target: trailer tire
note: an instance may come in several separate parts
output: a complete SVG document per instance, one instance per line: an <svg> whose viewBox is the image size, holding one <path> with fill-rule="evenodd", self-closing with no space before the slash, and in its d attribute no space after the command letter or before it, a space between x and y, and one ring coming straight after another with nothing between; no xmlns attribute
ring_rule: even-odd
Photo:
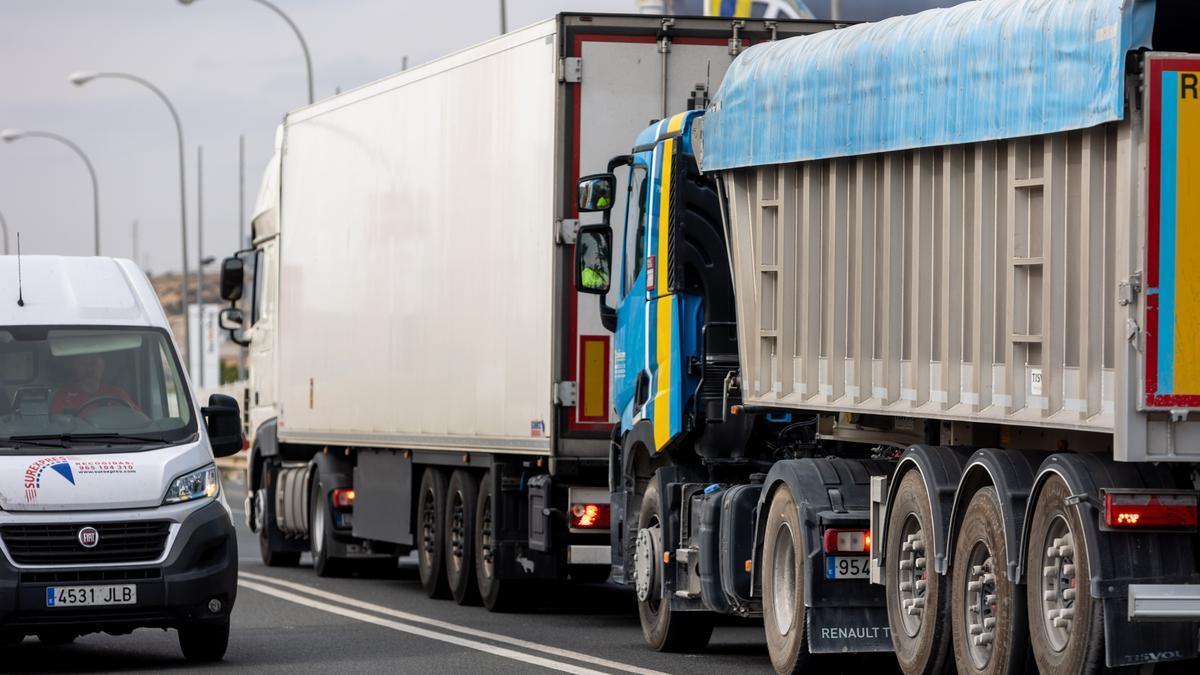
<svg viewBox="0 0 1200 675"><path fill-rule="evenodd" d="M445 526L445 513L447 482L443 471L435 467L425 467L421 481L417 500L418 568L421 583L429 598L449 598L449 592L444 561L446 527Z"/></svg>
<svg viewBox="0 0 1200 675"><path fill-rule="evenodd" d="M527 585L520 580L501 578L495 560L498 548L498 542L491 473L484 475L480 482L477 495L473 542L475 563L475 574L482 603L491 612L511 612L520 611L528 605Z"/></svg>
<svg viewBox="0 0 1200 675"><path fill-rule="evenodd" d="M661 536L661 528L665 518L661 512L659 492L659 478L657 474L649 483L642 498L638 522L638 547L640 552L644 547L643 532L647 533L645 541L652 541L654 550L648 551L650 559L637 564L648 568L649 579L639 579L636 585L649 585L644 598L640 592L637 599L639 617L646 643L656 651L689 653L703 651L709 642L714 626L715 615L708 612L673 612L670 603L670 599L662 597L659 567L664 549Z"/></svg>
<svg viewBox="0 0 1200 675"><path fill-rule="evenodd" d="M347 561L333 558L330 553L330 543L332 536L332 527L329 500L320 484L320 475L316 474L311 482L309 505L309 539L314 571L318 576L323 578L343 576L347 570Z"/></svg>
<svg viewBox="0 0 1200 675"><path fill-rule="evenodd" d="M933 521L929 498L921 474L913 469L903 476L889 510L885 547L885 568L886 600L893 645L901 670L907 675L935 675L945 672L951 664L948 657L950 630L943 618L946 614L948 590L944 587L945 579L934 570L932 565Z"/></svg>
<svg viewBox="0 0 1200 675"><path fill-rule="evenodd" d="M1090 564L1082 522L1076 509L1065 503L1073 492L1063 479L1056 475L1049 478L1041 490L1032 511L1032 519L1028 537L1026 564L1028 621L1033 654L1039 670L1044 673L1066 672L1080 674L1097 672L1104 666L1104 655L1102 603L1091 597L1087 587L1090 576ZM1063 609L1071 609L1071 615L1062 626L1054 624Z"/></svg>
<svg viewBox="0 0 1200 675"><path fill-rule="evenodd" d="M774 492L769 505L762 552L763 625L770 658L777 673L786 674L801 673L811 665L813 657L808 649L804 595L804 564L807 559L804 548L804 531L794 497L787 485L782 485Z"/></svg>
<svg viewBox="0 0 1200 675"><path fill-rule="evenodd" d="M1026 626L1025 595L1008 574L1008 550L1003 525L1003 514L996 489L989 485L979 489L970 499L958 531L950 576L953 650L958 673L962 675L1015 675L1032 671Z"/></svg>
<svg viewBox="0 0 1200 675"><path fill-rule="evenodd" d="M474 521L477 510L478 486L476 481L467 471L460 469L454 471L448 485L445 519L445 559L447 582L453 598L458 605L473 605L479 603L479 593L476 580L475 568Z"/></svg>

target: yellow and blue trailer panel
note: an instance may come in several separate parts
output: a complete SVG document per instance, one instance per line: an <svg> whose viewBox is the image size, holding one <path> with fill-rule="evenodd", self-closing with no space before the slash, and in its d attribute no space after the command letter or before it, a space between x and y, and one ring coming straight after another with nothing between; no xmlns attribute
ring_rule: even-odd
<svg viewBox="0 0 1200 675"><path fill-rule="evenodd" d="M1151 59L1149 98L1149 184L1147 250L1146 344L1144 374L1146 408L1200 408L1200 59Z"/></svg>

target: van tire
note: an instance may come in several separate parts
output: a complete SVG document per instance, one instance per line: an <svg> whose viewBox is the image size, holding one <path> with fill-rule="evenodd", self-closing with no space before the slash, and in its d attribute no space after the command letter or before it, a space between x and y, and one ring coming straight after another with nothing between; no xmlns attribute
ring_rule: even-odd
<svg viewBox="0 0 1200 675"><path fill-rule="evenodd" d="M446 567L444 562L446 529L445 522L445 510L447 498L447 481L443 471L435 467L425 467L418 494L416 514L416 540L418 559L418 570L422 586L429 598L446 598L450 596L446 575Z"/></svg>
<svg viewBox="0 0 1200 675"><path fill-rule="evenodd" d="M228 645L230 629L230 623L227 619L221 622L209 623L196 623L183 626L179 628L179 641L182 652L187 660L198 663L207 663L219 661L224 657Z"/></svg>

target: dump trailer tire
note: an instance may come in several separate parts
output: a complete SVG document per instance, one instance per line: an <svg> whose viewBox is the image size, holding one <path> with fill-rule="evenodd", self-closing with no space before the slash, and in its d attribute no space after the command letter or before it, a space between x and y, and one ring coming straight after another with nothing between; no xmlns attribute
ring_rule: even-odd
<svg viewBox="0 0 1200 675"><path fill-rule="evenodd" d="M435 598L449 598L449 588L446 577L446 568L444 562L446 528L445 523L445 511L447 488L447 481L443 471L435 467L425 467L421 481L417 504L417 527L418 569L421 583L428 597Z"/></svg>
<svg viewBox="0 0 1200 675"><path fill-rule="evenodd" d="M1072 492L1063 479L1056 475L1047 479L1033 508L1026 557L1026 583L1029 631L1033 654L1040 672L1085 674L1099 672L1104 666L1103 603L1091 597L1087 587L1091 569L1082 522L1076 509L1066 504Z"/></svg>
<svg viewBox="0 0 1200 675"><path fill-rule="evenodd" d="M971 497L959 527L950 572L952 643L957 672L961 675L1017 675L1032 670L1028 641L1024 590L1008 577L1008 553L1003 524L1004 515L995 488L989 485L981 488Z"/></svg>
<svg viewBox="0 0 1200 675"><path fill-rule="evenodd" d="M664 550L661 532L665 516L660 512L659 479L657 474L650 482L642 498L638 521L638 551L634 559L646 558L635 565L643 571L635 572L638 611L645 641L653 650L665 652L698 652L705 649L713 631L715 615L708 612L673 612L668 598L662 598L660 565Z"/></svg>
<svg viewBox="0 0 1200 675"><path fill-rule="evenodd" d="M501 578L496 560L499 551L498 544L496 510L492 487L492 477L490 473L484 475L479 484L474 523L474 544L475 574L482 603L491 612L516 612L525 609L529 604L528 586L520 580Z"/></svg>
<svg viewBox="0 0 1200 675"><path fill-rule="evenodd" d="M477 511L477 482L467 471L460 469L454 471L448 485L445 515L445 561L447 582L453 598L458 605L472 605L480 603L475 571L474 521Z"/></svg>
<svg viewBox="0 0 1200 675"><path fill-rule="evenodd" d="M914 470L904 475L889 508L885 547L886 555L885 574L887 606L893 646L901 669L906 675L940 675L950 666L948 655L950 628L945 620L949 592L944 586L945 578L935 572L933 565L933 518L928 495L920 473Z"/></svg>
<svg viewBox="0 0 1200 675"><path fill-rule="evenodd" d="M787 485L781 485L774 493L769 506L761 556L764 631L772 664L777 673L787 675L804 672L812 664L813 656L808 649L806 614L804 600L804 565L807 560L803 542L804 531L794 497Z"/></svg>

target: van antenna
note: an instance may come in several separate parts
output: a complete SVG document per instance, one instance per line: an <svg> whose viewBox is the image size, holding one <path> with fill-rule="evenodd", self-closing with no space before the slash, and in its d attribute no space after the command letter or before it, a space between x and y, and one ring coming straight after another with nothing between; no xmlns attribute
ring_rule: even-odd
<svg viewBox="0 0 1200 675"><path fill-rule="evenodd" d="M18 275L18 299L17 303L19 307L24 307L22 279L21 262L20 231L17 234L17 253Z"/></svg>

